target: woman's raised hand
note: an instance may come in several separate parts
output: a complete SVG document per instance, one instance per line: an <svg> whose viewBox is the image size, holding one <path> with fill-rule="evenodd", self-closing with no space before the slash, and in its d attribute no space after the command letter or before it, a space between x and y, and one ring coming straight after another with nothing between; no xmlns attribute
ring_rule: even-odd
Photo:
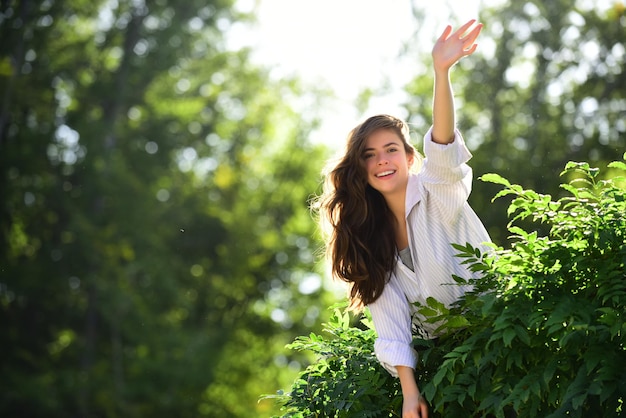
<svg viewBox="0 0 626 418"><path fill-rule="evenodd" d="M476 50L477 46L475 41L482 29L483 25L479 23L470 30L469 30L476 22L475 18L466 23L453 33L450 25L447 26L442 34L436 42L432 50L433 64L436 72L443 71L447 71L457 62L463 57L470 55Z"/></svg>

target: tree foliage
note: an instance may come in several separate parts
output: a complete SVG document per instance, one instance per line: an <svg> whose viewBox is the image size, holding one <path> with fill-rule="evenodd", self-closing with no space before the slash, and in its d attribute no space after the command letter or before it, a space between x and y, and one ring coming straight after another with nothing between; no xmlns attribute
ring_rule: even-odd
<svg viewBox="0 0 626 418"><path fill-rule="evenodd" d="M38 2L26 0L2 2L0 9L0 260L1 383L0 416L268 416L271 404L257 404L257 395L292 379L296 359L283 348L294 336L316 328L324 291L312 255L318 246L307 206L308 196L316 190L324 150L306 140L315 123L314 116L300 115L282 99L317 95L296 80L271 80L267 70L250 65L249 50L227 50L224 35L230 26L248 20L230 0L130 2L64 0Z"/></svg>
<svg viewBox="0 0 626 418"><path fill-rule="evenodd" d="M416 339L414 343L421 356L415 373L423 394L431 405L433 416L516 417L617 417L623 415L626 396L626 348L624 344L626 291L626 177L617 174L607 180L602 180L597 169L586 163L568 163L562 174L567 181L562 184L565 195L558 199L523 188L495 174L486 174L482 179L505 187L495 197L513 195L509 208L511 248L495 247L492 252L483 253L469 245L454 244L464 264L481 275L470 281L473 289L449 310L433 299L418 309L434 323L444 322L439 329L443 334L437 343ZM371 390L394 385L393 379L384 369L371 366L375 330L351 327L344 321L335 323L328 341L314 335L301 340L295 347L313 350L321 359L301 375L283 401L289 416L296 416L294 408L308 416L365 416L348 402L340 408L332 402L337 399L354 400L359 408L360 383L365 377L372 382ZM370 409L371 416L396 416L400 393L392 392L396 397L380 396L376 409ZM354 362L370 366L344 374L332 365L342 356ZM545 237L516 224L525 219L544 225L549 232ZM626 161L609 163L609 169L626 172ZM311 393L317 394L316 403L306 403ZM361 360L352 358L357 352Z"/></svg>

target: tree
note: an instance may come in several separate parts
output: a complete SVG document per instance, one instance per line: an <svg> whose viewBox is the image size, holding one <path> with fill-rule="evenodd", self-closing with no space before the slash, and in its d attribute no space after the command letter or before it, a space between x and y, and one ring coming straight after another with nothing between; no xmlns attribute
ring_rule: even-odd
<svg viewBox="0 0 626 418"><path fill-rule="evenodd" d="M298 359L281 349L292 337L315 327L320 310L315 307L324 293L312 255L318 245L306 201L317 187L323 149L310 144L306 138L316 121L299 116L280 97L314 95L295 80L271 81L266 70L251 66L247 50L227 51L223 37L230 24L247 20L229 1L85 2L80 0L3 2L0 29L0 89L3 99L0 126L0 321L5 325L0 341L3 348L0 408L2 415L39 416L243 416L267 416L270 405L257 403L258 394L289 380L295 372L280 365ZM295 296L307 304L295 305Z"/></svg>

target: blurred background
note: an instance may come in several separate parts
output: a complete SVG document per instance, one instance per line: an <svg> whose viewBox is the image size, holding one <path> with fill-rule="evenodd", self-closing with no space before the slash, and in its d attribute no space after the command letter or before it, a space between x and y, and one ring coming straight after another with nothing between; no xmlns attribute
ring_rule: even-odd
<svg viewBox="0 0 626 418"><path fill-rule="evenodd" d="M559 174L567 161L585 161L602 168L626 152L626 14L623 0L447 1L436 6L416 0L256 0L7 0L0 3L0 417L267 417L280 412L276 405L258 397L288 388L298 371L312 359L283 347L297 336L320 331L332 305L344 300L344 288L331 282L322 259L320 237L308 203L320 190L320 172L326 160L340 147L349 129L371 113L389 112L409 120L418 148L431 120L432 78L429 49L448 23L456 27L475 16L485 24L477 52L453 70L459 125L472 152L475 177L493 171L527 188L558 196ZM506 201L490 202L498 188L476 179L470 201L498 245L506 245Z"/></svg>

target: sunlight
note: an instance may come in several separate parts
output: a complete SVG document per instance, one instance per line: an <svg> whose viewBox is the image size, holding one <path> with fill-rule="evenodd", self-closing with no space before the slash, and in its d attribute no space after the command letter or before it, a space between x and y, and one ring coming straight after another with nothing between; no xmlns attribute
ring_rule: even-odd
<svg viewBox="0 0 626 418"><path fill-rule="evenodd" d="M417 28L412 13L410 0L387 2L380 0L343 0L339 2L331 0L308 1L270 0L239 0L236 8L241 11L254 11L259 22L251 28L242 24L234 25L229 35L229 48L237 49L246 46L252 47L255 62L273 67L272 76L279 79L296 73L307 84L327 87L333 91L335 97L322 112L322 125L315 135L314 140L335 146L362 116L356 109L355 103L360 92L367 87L376 90L364 114L386 112L404 117L405 111L400 105L404 99L403 86L422 70L423 63L399 57L403 44L409 42L415 34L422 36L409 46L414 57L420 51L429 51L438 33L448 23L455 24L477 16L479 0L468 1L461 7L444 2L419 7L426 14L428 27Z"/></svg>

